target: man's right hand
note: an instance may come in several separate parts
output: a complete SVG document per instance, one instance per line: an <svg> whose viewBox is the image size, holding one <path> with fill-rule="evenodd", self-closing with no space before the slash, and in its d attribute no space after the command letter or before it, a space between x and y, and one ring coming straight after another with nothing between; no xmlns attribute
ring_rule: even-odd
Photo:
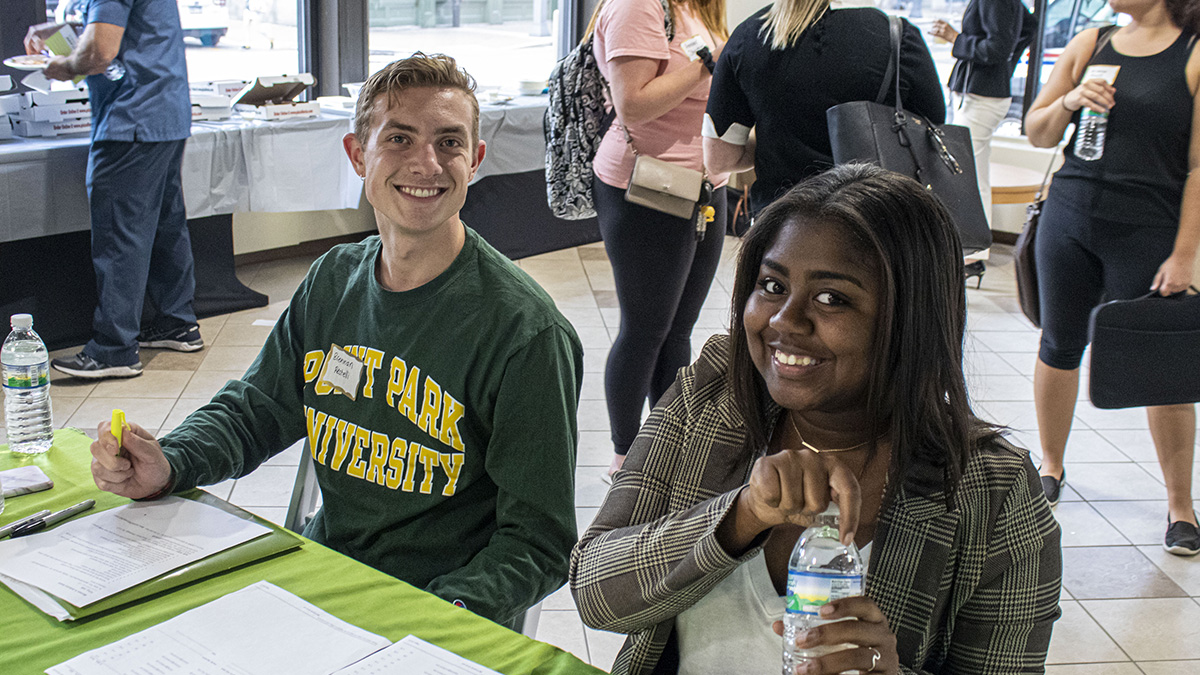
<svg viewBox="0 0 1200 675"><path fill-rule="evenodd" d="M160 493L169 486L171 478L171 468L159 444L153 434L136 424L128 423L120 447L112 434L110 422L103 422L98 426L99 439L91 444L93 459L91 467L95 483L100 489L134 499L140 499Z"/></svg>
<svg viewBox="0 0 1200 675"><path fill-rule="evenodd" d="M39 54L45 52L45 40L55 34L65 24L61 24L54 22L47 22L41 24L30 26L24 41L24 45L28 55Z"/></svg>

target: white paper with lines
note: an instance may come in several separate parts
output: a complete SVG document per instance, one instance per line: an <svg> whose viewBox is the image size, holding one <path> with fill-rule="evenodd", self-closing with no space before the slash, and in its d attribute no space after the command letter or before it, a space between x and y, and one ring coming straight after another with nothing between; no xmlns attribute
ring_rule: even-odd
<svg viewBox="0 0 1200 675"><path fill-rule="evenodd" d="M329 675L389 644L387 639L349 624L269 582L261 581L111 644L80 655L45 671L49 675L124 675L132 673L153 673L157 675Z"/></svg>
<svg viewBox="0 0 1200 675"><path fill-rule="evenodd" d="M338 671L336 675L393 675L400 673L407 675L501 675L497 671L491 670L440 647L423 640L412 634L388 647L342 670Z"/></svg>
<svg viewBox="0 0 1200 675"><path fill-rule="evenodd" d="M208 505L176 496L150 502L139 502L68 521L37 534L0 542L0 574L27 584L78 607L83 607L116 593L200 559L269 533L270 529Z"/></svg>

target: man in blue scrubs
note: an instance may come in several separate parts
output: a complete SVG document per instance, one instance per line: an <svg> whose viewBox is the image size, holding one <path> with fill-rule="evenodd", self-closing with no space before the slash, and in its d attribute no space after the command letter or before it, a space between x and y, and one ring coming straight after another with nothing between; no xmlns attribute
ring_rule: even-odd
<svg viewBox="0 0 1200 675"><path fill-rule="evenodd" d="M139 346L192 352L203 347L193 308L194 274L181 182L181 164L191 116L182 30L175 0L85 0L85 26L71 55L52 57L44 72L51 79L67 80L86 74L93 122L87 177L91 222L93 259L99 300L93 318L93 337L76 356L52 360L53 368L77 377L93 379L140 376ZM24 43L29 54L42 52L44 41L61 26L52 23L31 27ZM141 327L144 298L151 303L152 324Z"/></svg>

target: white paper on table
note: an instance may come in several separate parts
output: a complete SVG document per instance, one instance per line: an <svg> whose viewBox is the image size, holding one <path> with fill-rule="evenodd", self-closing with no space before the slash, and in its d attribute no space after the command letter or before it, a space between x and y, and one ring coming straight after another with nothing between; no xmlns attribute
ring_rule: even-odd
<svg viewBox="0 0 1200 675"><path fill-rule="evenodd" d="M337 675L389 675L400 673L407 675L501 675L496 671L485 667L438 646L432 644L413 635L409 635L401 640L344 669L337 671Z"/></svg>
<svg viewBox="0 0 1200 675"><path fill-rule="evenodd" d="M388 644L388 640L343 621L269 582L260 581L116 642L82 654L43 671L49 675L112 675L137 672L161 675L274 675L280 673L292 675L329 675Z"/></svg>
<svg viewBox="0 0 1200 675"><path fill-rule="evenodd" d="M269 528L237 517L214 507L178 497L169 497L158 501L131 504L67 522L40 533L0 542L0 574L28 584L78 607L82 607L197 560L269 533Z"/></svg>
<svg viewBox="0 0 1200 675"><path fill-rule="evenodd" d="M31 585L25 584L10 577L0 575L0 582L7 586L15 593L41 611L59 621L70 621L74 619L52 596Z"/></svg>

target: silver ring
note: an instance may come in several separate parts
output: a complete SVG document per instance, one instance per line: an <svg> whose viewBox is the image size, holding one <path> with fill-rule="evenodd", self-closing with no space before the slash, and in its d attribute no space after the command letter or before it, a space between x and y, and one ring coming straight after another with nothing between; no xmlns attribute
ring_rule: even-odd
<svg viewBox="0 0 1200 675"><path fill-rule="evenodd" d="M872 653L872 662L868 672L873 672L877 664L882 657L882 656L878 649L872 647L868 647Z"/></svg>

